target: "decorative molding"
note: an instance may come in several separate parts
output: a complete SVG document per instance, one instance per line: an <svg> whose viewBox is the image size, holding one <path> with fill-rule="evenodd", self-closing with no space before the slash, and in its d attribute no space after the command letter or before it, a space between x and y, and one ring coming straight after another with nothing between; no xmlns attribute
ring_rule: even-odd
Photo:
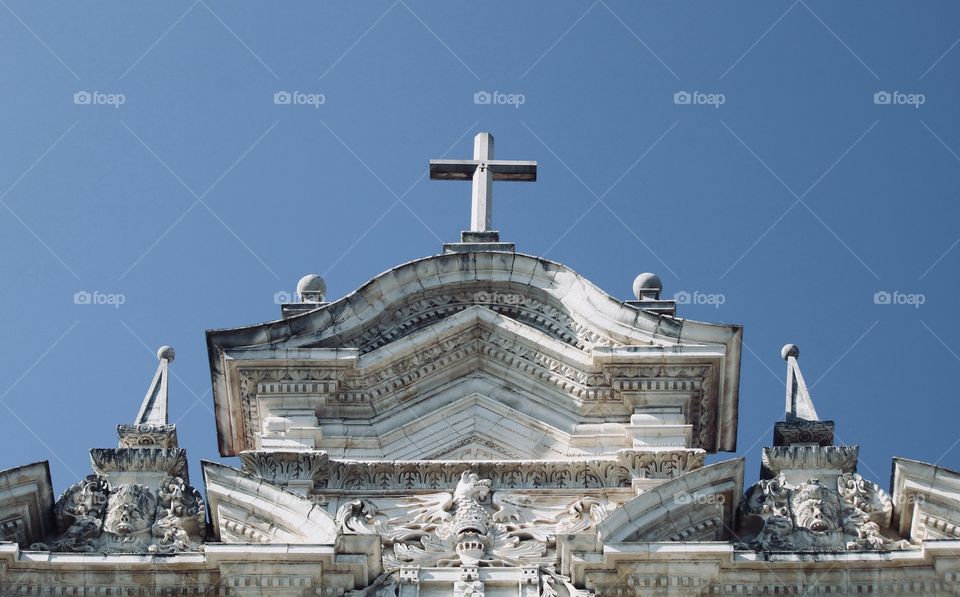
<svg viewBox="0 0 960 597"><path fill-rule="evenodd" d="M98 475L108 476L112 473L119 472L162 472L173 477L187 477L187 467L186 450L182 448L151 448L95 448L90 450L90 459L93 470Z"/></svg>
<svg viewBox="0 0 960 597"><path fill-rule="evenodd" d="M369 461L330 459L325 452L281 452L251 451L240 454L244 468L273 483L312 479L316 491L434 491L456 484L464 471L473 471L491 482L491 486L498 489L579 489L630 488L634 480L656 480L676 478L703 465L705 451L681 449L671 450L621 450L616 456L587 459L552 460L515 460L501 461L487 460L455 461L451 460Z"/></svg>
<svg viewBox="0 0 960 597"><path fill-rule="evenodd" d="M251 449L257 445L257 437L262 425L259 398L264 390L279 394L291 387L299 397L304 383L321 383L328 392L314 395L313 399L320 421L326 416L334 418L368 419L400 403L395 399L434 376L441 376L455 364L476 356L483 356L511 369L524 379L548 384L582 404L601 402L617 403L626 420L630 415L623 405L623 393L685 393L690 395L689 410L684 416L692 425L696 446L713 446L717 437L713 400L717 371L712 365L665 366L661 365L604 365L592 371L567 364L538 350L533 344L521 342L481 326L475 326L452 337L438 341L403 358L370 368L290 367L239 367L240 405L244 442Z"/></svg>
<svg viewBox="0 0 960 597"><path fill-rule="evenodd" d="M762 449L762 477L767 478L775 477L784 471L799 471L803 470L816 471L824 471L831 470L846 473L855 473L858 457L858 446L789 445L768 447Z"/></svg>
<svg viewBox="0 0 960 597"><path fill-rule="evenodd" d="M307 483L312 485L314 479L321 478L329 468L329 456L324 452L288 452L266 451L245 451L240 454L240 459L243 465L244 470L252 473L280 487L286 487L292 483Z"/></svg>
<svg viewBox="0 0 960 597"><path fill-rule="evenodd" d="M411 299L407 297L401 304L387 307L383 318L357 335L339 335L309 346L332 347L348 345L356 346L362 355L405 337L436 322L473 306L480 306L540 331L552 338L583 351L589 351L596 346L617 346L622 345L586 323L571 316L567 310L553 304L549 296L528 286L508 285L503 290L491 291L489 284L464 282L462 290L452 292L442 287L425 292ZM543 296L533 296L535 292Z"/></svg>
<svg viewBox="0 0 960 597"><path fill-rule="evenodd" d="M793 444L811 444L823 447L833 445L835 425L833 421L813 421L796 418L790 421L779 421L774 423L774 433L773 446L787 446Z"/></svg>
<svg viewBox="0 0 960 597"><path fill-rule="evenodd" d="M176 426L172 424L160 424L144 423L142 424L122 424L117 426L120 448L141 448L154 446L167 449L177 448Z"/></svg>

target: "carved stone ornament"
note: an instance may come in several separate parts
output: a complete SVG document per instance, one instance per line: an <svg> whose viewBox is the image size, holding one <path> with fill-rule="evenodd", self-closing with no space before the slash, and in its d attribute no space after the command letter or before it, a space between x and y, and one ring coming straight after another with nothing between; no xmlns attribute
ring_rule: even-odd
<svg viewBox="0 0 960 597"><path fill-rule="evenodd" d="M203 501L198 491L179 477L167 477L155 488L133 482L112 488L106 477L92 475L64 492L55 505L54 512L58 528L62 534L51 542L34 544L31 549L58 552L146 553L167 553L198 550L206 532L206 513Z"/></svg>
<svg viewBox="0 0 960 597"><path fill-rule="evenodd" d="M747 540L740 546L762 551L825 551L906 549L909 543L896 538L889 529L892 510L892 503L888 495L876 484L855 473L844 473L838 477L835 485L827 485L814 478L794 486L789 485L782 474L770 479L760 481L748 491L742 505L741 537Z"/></svg>
<svg viewBox="0 0 960 597"><path fill-rule="evenodd" d="M471 471L463 471L454 491L402 497L352 501L341 507L336 518L340 531L345 534L381 535L384 547L384 567L391 571L407 565L425 566L551 566L555 561L555 535L582 532L592 528L614 506L605 500L589 497L553 503L538 496L492 490L490 481Z"/></svg>
<svg viewBox="0 0 960 597"><path fill-rule="evenodd" d="M139 448L146 447L177 448L176 426L172 424L161 424L143 423L141 424L122 424L117 427L120 448Z"/></svg>

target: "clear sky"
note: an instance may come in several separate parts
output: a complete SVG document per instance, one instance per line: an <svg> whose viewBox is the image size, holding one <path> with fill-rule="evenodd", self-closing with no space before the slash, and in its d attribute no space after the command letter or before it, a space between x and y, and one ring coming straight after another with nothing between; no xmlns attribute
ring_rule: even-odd
<svg viewBox="0 0 960 597"><path fill-rule="evenodd" d="M221 0L75 3L34 0L0 0L0 267L2 468L48 459L58 491L88 474L87 449L116 445L115 424L132 421L156 365L155 349L164 343L176 347L171 410L196 478L199 459L218 459L203 331L278 318L275 292L291 292L302 274L321 273L334 300L397 263L435 253L469 224L469 185L425 180L428 159L469 157L475 132L494 132L498 158L539 160L536 184L496 184L494 224L519 250L565 263L617 298L628 299L634 275L651 270L663 278L665 295L690 299L678 312L687 318L745 324L738 443L752 478L783 409L783 343L800 345L800 362L822 417L837 420L838 441L861 444L861 473L886 487L895 454L960 469L957 381L960 371L958 182L960 178L960 5L955 2L636 2L423 2L417 1L240 3Z"/></svg>

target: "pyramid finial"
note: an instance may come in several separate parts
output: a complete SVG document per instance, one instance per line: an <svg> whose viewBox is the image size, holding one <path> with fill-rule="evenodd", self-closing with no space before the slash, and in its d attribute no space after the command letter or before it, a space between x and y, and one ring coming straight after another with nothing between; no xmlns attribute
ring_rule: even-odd
<svg viewBox="0 0 960 597"><path fill-rule="evenodd" d="M801 372L798 364L799 348L794 344L786 344L781 351L781 355L787 363L786 398L786 421L799 419L818 422L819 418Z"/></svg>
<svg viewBox="0 0 960 597"><path fill-rule="evenodd" d="M145 447L150 446L173 447L177 445L175 426L168 423L168 408L169 364L175 359L175 350L169 346L161 346L157 352L159 363L133 425L118 425L119 443L120 447Z"/></svg>
<svg viewBox="0 0 960 597"><path fill-rule="evenodd" d="M832 421L820 421L816 410L798 364L799 348L794 344L786 344L781 351L781 356L787 363L785 418L783 422L775 424L774 437L774 445L807 444L832 445L834 425Z"/></svg>

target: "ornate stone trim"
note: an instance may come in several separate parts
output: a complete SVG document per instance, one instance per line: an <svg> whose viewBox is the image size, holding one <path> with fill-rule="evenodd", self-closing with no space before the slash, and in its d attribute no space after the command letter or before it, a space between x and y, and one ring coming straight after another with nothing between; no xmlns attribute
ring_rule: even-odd
<svg viewBox="0 0 960 597"><path fill-rule="evenodd" d="M573 489L630 488L634 480L675 478L702 466L705 452L701 450L621 450L616 457L576 460L484 461L362 461L329 459L325 452L278 452L250 451L241 454L245 469L277 484L294 480L313 479L316 490L433 491L455 484L464 471L474 471L491 482L492 487L500 489Z"/></svg>
<svg viewBox="0 0 960 597"><path fill-rule="evenodd" d="M693 435L701 446L712 446L718 432L709 402L717 373L713 365L661 366L603 366L593 371L583 370L542 353L534 345L515 340L481 326L477 326L442 340L411 355L370 369L282 367L238 368L245 444L249 447L256 446L256 434L260 426L256 396L265 389L278 392L315 383L330 392L317 395L317 416L337 416L370 417L386 399L447 370L452 365L476 355L482 355L514 370L520 375L549 384L583 404L601 401L622 402L622 392L689 392L692 398L686 418L693 423Z"/></svg>
<svg viewBox="0 0 960 597"><path fill-rule="evenodd" d="M152 448L95 448L90 450L90 457L92 468L96 474L107 476L113 472L163 472L170 476L187 478L187 467L186 450L181 448Z"/></svg>
<svg viewBox="0 0 960 597"><path fill-rule="evenodd" d="M589 351L595 346L619 346L618 342L570 316L565 310L549 304L548 299L531 296L530 286L512 287L506 290L490 291L488 283L479 283L456 292L450 292L439 288L397 305L390 305L383 311L390 314L358 334L335 336L309 346L328 347L350 345L357 346L361 354L371 352L472 306L482 306L502 315L534 328L564 343L584 351Z"/></svg>
<svg viewBox="0 0 960 597"><path fill-rule="evenodd" d="M138 448L155 446L163 448L177 448L176 426L172 424L147 424L122 424L117 426L120 448Z"/></svg>
<svg viewBox="0 0 960 597"><path fill-rule="evenodd" d="M281 487L286 487L292 482L310 482L319 477L329 468L329 458L325 452L280 452L258 451L246 451L239 454L244 469Z"/></svg>
<svg viewBox="0 0 960 597"><path fill-rule="evenodd" d="M773 477L786 470L838 470L844 473L855 473L858 456L858 446L828 446L806 445L792 445L790 446L777 446L764 448L762 452L762 471L764 478Z"/></svg>

